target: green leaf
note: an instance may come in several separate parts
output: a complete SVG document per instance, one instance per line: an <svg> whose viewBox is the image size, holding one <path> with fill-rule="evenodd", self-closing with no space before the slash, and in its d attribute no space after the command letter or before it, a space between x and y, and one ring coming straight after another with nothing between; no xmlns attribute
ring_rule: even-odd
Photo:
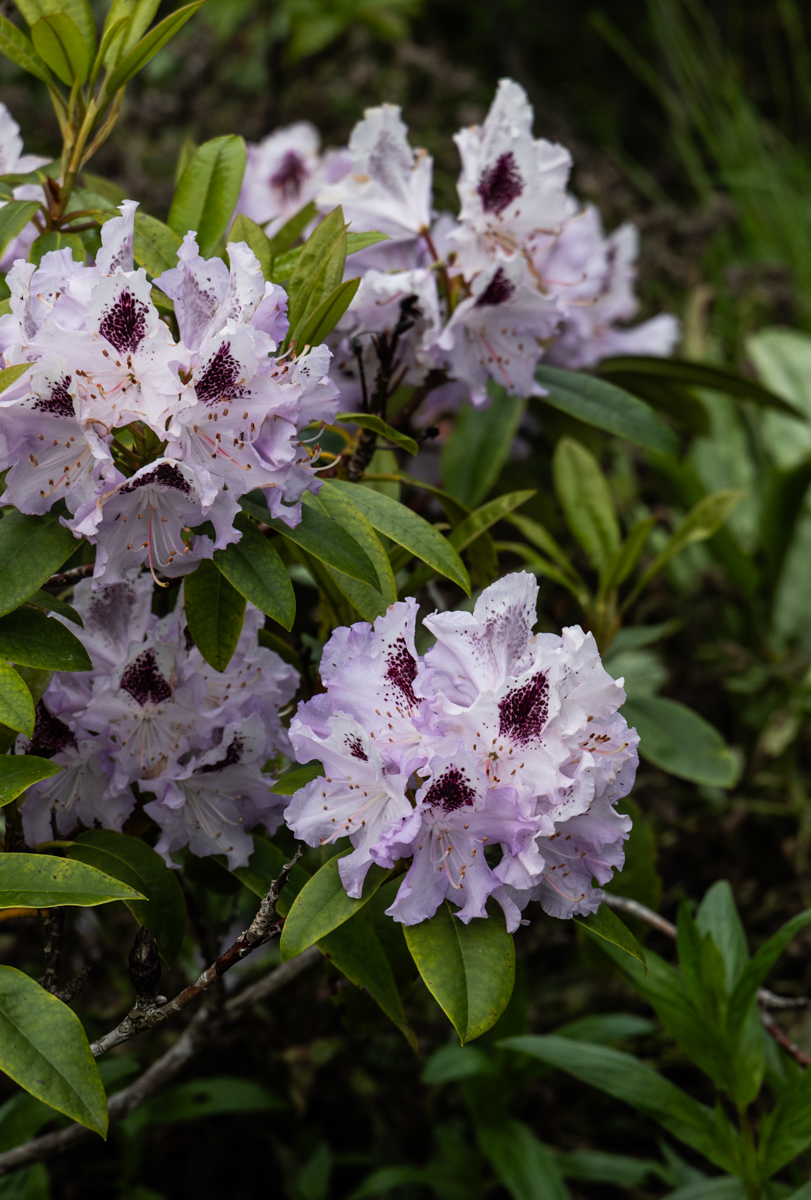
<svg viewBox="0 0 811 1200"><path fill-rule="evenodd" d="M571 1038L575 1040L603 1044L610 1044L623 1041L635 1037L654 1033L657 1027L652 1021L626 1013L614 1013L583 1017L559 1026L553 1031L556 1036Z"/></svg>
<svg viewBox="0 0 811 1200"><path fill-rule="evenodd" d="M124 57L106 81L105 92L108 97L113 97L118 90L126 85L177 32L202 5L205 0L196 0L194 2L174 11L145 35Z"/></svg>
<svg viewBox="0 0 811 1200"><path fill-rule="evenodd" d="M235 590L289 631L292 627L296 609L295 594L286 568L272 542L260 533L255 523L239 513L233 523L242 535L240 541L214 552L213 562Z"/></svg>
<svg viewBox="0 0 811 1200"><path fill-rule="evenodd" d="M45 254L67 248L71 250L74 261L82 264L86 263L86 252L84 244L78 234L62 231L49 230L37 237L33 243L29 255L29 261L36 265L40 264Z"/></svg>
<svg viewBox="0 0 811 1200"><path fill-rule="evenodd" d="M386 240L390 240L389 235L371 231L367 232L355 233L347 230L347 255L353 254Z"/></svg>
<svg viewBox="0 0 811 1200"><path fill-rule="evenodd" d="M795 416L803 415L798 409L754 380L729 369L705 363L679 359L639 356L619 356L602 361L595 369L599 375L611 378L616 375L631 378L665 380L685 386L703 388L745 400ZM774 332L763 330L762 334Z"/></svg>
<svg viewBox="0 0 811 1200"><path fill-rule="evenodd" d="M470 581L466 570L456 551L447 539L423 518L396 500L347 481L332 480L324 486L339 491L351 501L367 519L372 526L430 566L438 573L452 580L466 593L470 594Z"/></svg>
<svg viewBox="0 0 811 1200"><path fill-rule="evenodd" d="M803 1153L811 1143L811 1077L807 1068L801 1077L789 1088L780 1095L776 1107L764 1118L759 1148L760 1177L765 1180L769 1178L799 1155Z"/></svg>
<svg viewBox="0 0 811 1200"><path fill-rule="evenodd" d="M286 961L296 956L343 924L360 911L389 875L389 871L373 864L366 875L360 899L352 899L347 894L339 875L339 862L350 850L328 860L311 878L293 902L285 922L280 943L282 960Z"/></svg>
<svg viewBox="0 0 811 1200"><path fill-rule="evenodd" d="M237 868L231 873L259 898L264 898L274 880L278 879L283 867L290 859L275 844L264 838L254 835L254 850L246 867ZM288 882L281 892L276 907L279 914L285 918L297 894L306 884L311 876L300 864L296 864L290 874Z"/></svg>
<svg viewBox="0 0 811 1200"><path fill-rule="evenodd" d="M360 912L318 942L319 948L349 980L368 992L386 1015L403 1033L413 1050L417 1052L416 1038L406 1018L392 968L379 938L366 912Z"/></svg>
<svg viewBox="0 0 811 1200"><path fill-rule="evenodd" d="M477 1124L477 1137L480 1149L492 1164L497 1177L514 1200L568 1200L570 1193L565 1184L557 1161L546 1149L527 1125L517 1120L506 1120L498 1124Z"/></svg>
<svg viewBox="0 0 811 1200"><path fill-rule="evenodd" d="M51 1107L105 1137L108 1123L107 1098L81 1022L68 1007L20 971L3 965L0 969L0 1068L24 1089Z"/></svg>
<svg viewBox="0 0 811 1200"><path fill-rule="evenodd" d="M53 509L43 516L30 516L15 512L7 513L0 522L0 615L4 615L17 607L36 591L64 564L80 543L60 522L58 510Z"/></svg>
<svg viewBox="0 0 811 1200"><path fill-rule="evenodd" d="M589 1150L557 1152L555 1161L564 1177L588 1181L611 1183L619 1187L630 1188L640 1188L647 1182L650 1176L662 1177L663 1165L655 1160L636 1159L628 1156ZM671 1200L677 1193L670 1193L667 1200Z"/></svg>
<svg viewBox="0 0 811 1200"><path fill-rule="evenodd" d="M297 242L310 222L318 217L318 212L314 201L310 201L287 221L274 235L270 240L274 259L277 259Z"/></svg>
<svg viewBox="0 0 811 1200"><path fill-rule="evenodd" d="M551 1066L557 1067L654 1118L669 1132L707 1157L711 1162L727 1171L734 1170L737 1164L730 1154L730 1144L736 1145L738 1135L728 1124L719 1126L719 1115L692 1098L646 1064L631 1055L611 1048L554 1036L527 1036L504 1039L498 1047L527 1054Z"/></svg>
<svg viewBox="0 0 811 1200"><path fill-rule="evenodd" d="M233 655L242 630L246 606L245 596L234 588L213 562L204 559L194 572L184 577L185 612L191 636L206 661L217 671L224 672Z"/></svg>
<svg viewBox="0 0 811 1200"><path fill-rule="evenodd" d="M47 611L52 611L83 629L83 621L77 611L70 605L41 589L29 596L26 603Z"/></svg>
<svg viewBox="0 0 811 1200"><path fill-rule="evenodd" d="M69 905L92 906L120 899L135 901L144 899L143 895L131 887L85 863L43 854L14 853L0 855L0 908L20 907L45 908Z"/></svg>
<svg viewBox="0 0 811 1200"><path fill-rule="evenodd" d="M135 212L133 257L137 265L145 268L150 277L155 278L177 265L177 256L182 240L171 228L148 214Z"/></svg>
<svg viewBox="0 0 811 1200"><path fill-rule="evenodd" d="M301 250L288 284L288 314L290 326L285 346L295 340L298 345L300 331L321 303L342 281L346 254L346 232L342 210L339 206L323 219L310 236Z"/></svg>
<svg viewBox="0 0 811 1200"><path fill-rule="evenodd" d="M354 278L340 283L322 299L315 309L308 308L306 317L299 329L295 341L300 350L307 346L317 345L326 340L350 305L360 285L360 278Z"/></svg>
<svg viewBox="0 0 811 1200"><path fill-rule="evenodd" d="M273 251L270 239L261 227L255 222L240 212L236 218L228 235L229 244L243 242L248 245L256 256L261 266L263 275L266 280L272 280L273 268Z"/></svg>
<svg viewBox="0 0 811 1200"><path fill-rule="evenodd" d="M388 1197L394 1188L410 1185L424 1186L433 1190L433 1185L436 1181L435 1172L430 1168L420 1168L413 1166L404 1165L380 1168L368 1176L349 1196L349 1200L366 1200L367 1197L383 1195Z"/></svg>
<svg viewBox="0 0 811 1200"><path fill-rule="evenodd" d="M577 916L574 921L588 932L592 937L612 943L645 966L646 962L644 953L636 938L625 925L604 902L596 912L585 917Z"/></svg>
<svg viewBox="0 0 811 1200"><path fill-rule="evenodd" d="M179 952L186 929L186 905L176 872L168 869L160 855L140 839L108 830L94 829L79 833L68 853L68 857L88 864L129 885L148 899L125 902L139 924L148 926L158 945L161 956L170 965Z"/></svg>
<svg viewBox="0 0 811 1200"><path fill-rule="evenodd" d="M695 924L701 935L710 933L725 965L726 989L731 993L749 960L746 936L735 902L732 888L727 880L719 880L708 889L695 915Z"/></svg>
<svg viewBox="0 0 811 1200"><path fill-rule="evenodd" d="M189 162L178 184L168 216L168 226L181 237L191 230L196 231L200 253L205 259L214 255L227 230L240 194L247 158L245 140L235 135L228 135L205 142L196 152Z"/></svg>
<svg viewBox="0 0 811 1200"><path fill-rule="evenodd" d="M0 617L0 656L25 666L54 671L84 671L92 669L92 664L85 648L76 636L60 622L49 618L34 609L24 607Z"/></svg>
<svg viewBox="0 0 811 1200"><path fill-rule="evenodd" d="M566 553L542 524L522 514L513 513L506 518L511 525L518 529L529 542L540 550L562 569L564 574L570 575L573 580L579 580L579 576L572 566Z"/></svg>
<svg viewBox="0 0 811 1200"><path fill-rule="evenodd" d="M744 966L730 997L728 1012L728 1024L733 1030L741 1025L757 989L793 937L811 921L811 907L796 915L787 922L770 938L765 942Z"/></svg>
<svg viewBox="0 0 811 1200"><path fill-rule="evenodd" d="M132 49L146 32L160 6L160 0L114 0L105 22L104 31L105 38L122 19L127 22L123 37L116 36L110 44L108 52L104 60L106 66L113 65Z"/></svg>
<svg viewBox="0 0 811 1200"><path fill-rule="evenodd" d="M428 1060L420 1076L421 1082L428 1085L439 1085L484 1075L492 1077L499 1072L493 1061L485 1052L471 1045L461 1046L452 1041L446 1044L432 1054Z"/></svg>
<svg viewBox="0 0 811 1200"><path fill-rule="evenodd" d="M62 12L40 18L32 27L31 34L33 45L38 54L64 84L70 87L75 83L82 85L87 81L91 60L89 47L73 20Z"/></svg>
<svg viewBox="0 0 811 1200"><path fill-rule="evenodd" d="M443 902L430 920L403 928L408 948L426 985L454 1026L463 1044L479 1037L496 1023L507 1004L513 991L515 972L515 956L513 938L507 933L500 915L471 920L467 926L457 919L447 902Z"/></svg>
<svg viewBox="0 0 811 1200"><path fill-rule="evenodd" d="M315 759L304 765L295 765L281 775L270 791L280 795L291 796L314 779L324 775L324 769L322 764Z"/></svg>
<svg viewBox="0 0 811 1200"><path fill-rule="evenodd" d="M646 545L651 532L656 524L656 517L642 518L631 527L625 540L608 561L600 577L600 589L602 594L606 594L621 585L631 573Z"/></svg>
<svg viewBox="0 0 811 1200"><path fill-rule="evenodd" d="M4 391L20 378L26 371L30 369L31 364L27 363L22 363L0 370L0 394Z"/></svg>
<svg viewBox="0 0 811 1200"><path fill-rule="evenodd" d="M371 430L407 451L410 455L416 455L420 449L414 439L390 426L378 416L372 414L348 412L337 414L337 421L354 424L361 428Z"/></svg>
<svg viewBox="0 0 811 1200"><path fill-rule="evenodd" d="M656 766L675 776L712 787L728 788L734 786L739 773L738 762L718 731L693 710L678 702L660 697L639 697L624 706L623 713L629 724L637 729L640 736L639 754Z"/></svg>
<svg viewBox="0 0 811 1200"><path fill-rule="evenodd" d="M33 755L20 755L0 754L0 808L14 800L33 784L58 773L62 767L47 760Z"/></svg>
<svg viewBox="0 0 811 1200"><path fill-rule="evenodd" d="M460 552L468 548L484 532L528 501L537 494L535 489L507 493L497 497L471 512L453 528L448 539L455 549Z"/></svg>
<svg viewBox="0 0 811 1200"><path fill-rule="evenodd" d="M288 1106L274 1093L252 1080L223 1076L189 1081L161 1092L134 1111L120 1124L124 1133L131 1137L150 1126L166 1126L180 1122L231 1113L254 1113L284 1110ZM137 1200L129 1193L130 1200Z"/></svg>
<svg viewBox="0 0 811 1200"><path fill-rule="evenodd" d="M96 44L96 26L89 0L15 0L16 6L30 27L45 15L65 14L74 22L86 43L90 54L94 53Z"/></svg>
<svg viewBox="0 0 811 1200"><path fill-rule="evenodd" d="M305 505L302 510L302 520L294 529L290 529L281 519L271 518L268 510L246 496L239 501L243 509L266 524L320 561L374 588L378 586L378 575L370 559L355 539L336 521L309 505Z"/></svg>
<svg viewBox="0 0 811 1200"><path fill-rule="evenodd" d="M564 436L558 442L553 455L553 475L556 492L564 511L567 523L595 569L603 571L620 546L620 530L607 481L596 459L580 442Z"/></svg>
<svg viewBox="0 0 811 1200"><path fill-rule="evenodd" d="M542 401L576 419L628 440L647 449L664 454L677 454L679 446L678 439L657 414L640 399L605 381L584 374L541 365L536 368L536 379L547 392Z"/></svg>
<svg viewBox="0 0 811 1200"><path fill-rule="evenodd" d="M491 382L487 387L492 400L488 407L478 409L466 402L458 411L453 429L443 447L441 467L444 486L455 499L471 509L481 502L494 486L508 458L526 406L526 400L509 396L506 390Z"/></svg>
<svg viewBox="0 0 811 1200"><path fill-rule="evenodd" d="M46 84L53 85L53 78L47 65L40 57L29 38L16 27L4 16L0 15L0 52L23 69Z"/></svg>
<svg viewBox="0 0 811 1200"><path fill-rule="evenodd" d="M29 736L33 736L35 720L35 711L33 699L29 690L18 672L0 657L0 723Z"/></svg>
<svg viewBox="0 0 811 1200"><path fill-rule="evenodd" d="M667 544L641 576L632 594L625 603L626 608L645 587L649 581L690 544L710 538L717 532L746 493L737 489L726 489L708 495L695 504L671 537Z"/></svg>
<svg viewBox="0 0 811 1200"><path fill-rule="evenodd" d="M325 482L317 498L312 498L313 502L320 507L355 539L374 566L377 576L377 586L373 588L331 568L327 568L332 579L341 592L348 598L365 620L373 621L397 600L396 584L390 560L373 528L366 518L345 495Z"/></svg>
<svg viewBox="0 0 811 1200"><path fill-rule="evenodd" d="M42 211L42 205L37 201L17 200L6 203L0 210L0 253L4 252L11 241L18 236L31 221L35 214Z"/></svg>

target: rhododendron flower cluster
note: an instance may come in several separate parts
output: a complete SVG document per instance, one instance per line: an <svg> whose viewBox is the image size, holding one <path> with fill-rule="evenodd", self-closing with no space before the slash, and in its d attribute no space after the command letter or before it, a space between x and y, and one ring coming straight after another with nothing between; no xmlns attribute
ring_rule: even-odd
<svg viewBox="0 0 811 1200"><path fill-rule="evenodd" d="M353 130L347 150L319 156L315 130L303 123L278 132L251 150L239 209L273 230L283 218L312 198L324 214L341 205L351 232L382 232L390 239L350 257L346 277L362 276L357 294L329 341L336 351L343 407L354 407L372 395L380 366L375 348L382 334L397 340L397 363L386 367L392 386L455 383L447 398L468 395L476 406L486 403L491 379L515 396L544 395L533 374L540 359L568 368L590 367L606 356L623 353L668 355L678 339L678 322L665 313L631 329L617 324L632 319L639 307L633 291L638 242L636 228L626 223L606 238L596 208L579 204L567 189L572 160L566 148L533 136L533 111L521 86L510 80L502 80L484 125L461 130L455 137L461 158L458 217L433 212L431 159L427 152L411 149L399 108L388 104L370 110Z"/></svg>
<svg viewBox="0 0 811 1200"><path fill-rule="evenodd" d="M7 365L31 365L0 397L0 470L9 469L4 499L25 513L42 514L62 499L69 510L68 527L97 546L94 578L109 584L135 576L143 564L168 576L183 574L241 535L233 523L241 494L263 488L271 514L294 526L300 519L302 493L319 485L300 431L311 422L333 418L339 393L328 377L330 350L318 345L295 357L277 354L288 328L285 291L265 280L257 258L244 242L228 244L229 268L220 258L202 259L193 232L186 235L175 267L153 282L174 304L179 340L157 311L145 270L133 267L135 202L125 201L118 216L102 226L102 247L93 266L75 261L69 249L47 253L39 266L18 260L7 275L11 312L0 318L0 347ZM205 522L213 528L213 536L193 531Z"/></svg>
<svg viewBox="0 0 811 1200"><path fill-rule="evenodd" d="M471 612L437 612L423 621L437 643L422 657L415 650L416 601L393 604L375 623L337 629L324 650L320 673L327 690L299 707L289 733L299 761L320 760L326 772L295 794L284 816L296 836L311 845L331 844L347 836L353 848L338 864L346 893L358 898L371 863L391 868L399 859L412 859L389 913L397 920L410 925L431 917L445 897L456 904L461 921L484 916L490 896L503 907L509 930L515 929L529 900L539 900L547 912L560 918L597 911L601 898L600 888L622 864L631 821L614 807L631 789L636 773L638 736L617 711L626 699L621 685L604 671L593 637L574 626L559 635L533 633L538 583L527 573L515 573L486 589Z"/></svg>
<svg viewBox="0 0 811 1200"><path fill-rule="evenodd" d="M64 769L30 788L22 809L24 833L29 846L71 833L80 822L120 831L141 796L145 810L162 829L156 849L166 856L188 845L196 855L225 854L230 868L246 864L254 846L247 831L261 821L273 832L279 823L285 799L270 792L274 780L261 771L271 755L292 753L287 734L279 718L279 708L293 698L299 675L272 651L259 645L257 635L264 622L263 614L248 604L241 636L228 668L219 673L206 663L190 636L182 605L161 620L150 611L154 584L148 573L136 579L93 589L89 580L77 584L73 602L85 627L69 626L86 647L93 666L91 672L56 673L38 705L33 739L20 739L22 751L47 755Z"/></svg>

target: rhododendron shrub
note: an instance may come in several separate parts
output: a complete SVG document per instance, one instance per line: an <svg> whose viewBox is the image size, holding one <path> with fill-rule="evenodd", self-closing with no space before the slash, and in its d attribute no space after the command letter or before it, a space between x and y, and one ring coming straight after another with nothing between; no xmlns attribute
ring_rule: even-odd
<svg viewBox="0 0 811 1200"><path fill-rule="evenodd" d="M24 1088L83 1127L105 1133L110 1111L94 1059L181 1011L253 951L278 935L285 968L220 1005L212 1029L323 954L415 1044L409 988L419 976L465 1042L496 1024L511 997L520 925L554 918L570 936L574 924L641 964L644 952L604 899L633 832L622 803L634 784L639 737L623 713L624 687L602 663L629 605L686 544L717 532L739 493L705 497L647 561L652 515L622 531L601 465L580 440L547 431L550 409L651 451L674 455L680 444L647 385L678 338L677 322L665 313L632 327L637 234L627 225L606 235L598 212L569 193L570 153L536 135L524 90L503 79L483 124L459 132L458 213L435 212L430 155L413 148L396 106L370 108L341 149L323 151L313 127L299 122L250 147L230 133L186 153L165 222L85 169L113 129L129 81L200 6L190 3L149 29L155 5L113 3L100 30L85 0L24 2L27 32L0 14L0 50L46 85L64 135L61 155L50 162L24 156L16 122L0 108L0 469L4 496L0 524L0 906L21 920L46 913L45 974L0 966L0 1013L13 1009L2 1066ZM87 973L66 980L59 957L65 920L82 945L75 907L126 903L134 1004L93 1044L69 1007ZM556 505L573 535L566 549L526 511L542 483L507 492L499 478L519 429L525 439L548 439ZM457 466L418 457L439 416ZM552 589L567 623L538 619L539 577ZM158 994L162 958L186 983L170 1002ZM644 381L631 393L607 382L610 362ZM720 737L686 708L685 728ZM204 1006L189 1027L190 1046L209 1017ZM675 364L678 387L696 381L685 362ZM728 773L731 753L710 765ZM386 472L369 469L381 449Z"/></svg>

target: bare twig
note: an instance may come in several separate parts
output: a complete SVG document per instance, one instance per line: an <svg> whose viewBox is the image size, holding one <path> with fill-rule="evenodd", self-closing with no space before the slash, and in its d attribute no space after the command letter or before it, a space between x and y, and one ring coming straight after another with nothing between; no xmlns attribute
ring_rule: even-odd
<svg viewBox="0 0 811 1200"><path fill-rule="evenodd" d="M109 1118L111 1124L123 1119L174 1078L185 1065L223 1023L231 1023L241 1018L250 1007L269 998L322 956L315 946L279 967L262 979L229 1000L216 1020L208 1007L202 1007L170 1050L157 1060L133 1084L112 1096L109 1102ZM75 1124L65 1129L37 1138L0 1155L0 1177L11 1171L51 1158L71 1148L92 1132L83 1126Z"/></svg>
<svg viewBox="0 0 811 1200"><path fill-rule="evenodd" d="M51 576L43 586L66 586L87 577L93 573L95 564L85 564Z"/></svg>
<svg viewBox="0 0 811 1200"><path fill-rule="evenodd" d="M43 947L45 959L45 971L39 982L44 989L53 994L58 990L57 980L60 966L65 917L65 908L58 907L41 914L41 918L43 933Z"/></svg>
<svg viewBox="0 0 811 1200"><path fill-rule="evenodd" d="M809 1007L811 1000L805 997L781 997L762 987L757 990L757 998L761 1024L780 1046L803 1067L811 1066L811 1058L789 1038L788 1034L776 1023L769 1010L794 1010ZM656 929L675 939L677 932L676 926L642 904L629 898L604 893L603 900L609 907L641 920Z"/></svg>
<svg viewBox="0 0 811 1200"><path fill-rule="evenodd" d="M55 992L56 997L64 1003L70 1003L76 997L83 987L87 980L91 972L91 966L86 966L72 979L66 984L64 988Z"/></svg>
<svg viewBox="0 0 811 1200"><path fill-rule="evenodd" d="M275 907L279 894L301 854L300 848L291 862L285 865L278 879L273 882L249 928L211 965L196 980L167 1003L163 997L154 997L154 1003L149 1003L145 997L140 997L133 1008L116 1028L91 1044L91 1052L97 1057L144 1031L161 1023L175 1013L179 1012L204 992L234 965L280 932L282 922L277 919Z"/></svg>

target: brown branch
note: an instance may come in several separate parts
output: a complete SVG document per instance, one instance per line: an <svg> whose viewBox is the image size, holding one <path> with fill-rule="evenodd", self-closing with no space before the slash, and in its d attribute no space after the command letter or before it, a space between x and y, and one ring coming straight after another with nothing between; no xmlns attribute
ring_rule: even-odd
<svg viewBox="0 0 811 1200"><path fill-rule="evenodd" d="M241 1018L249 1007L269 998L322 956L316 946L311 948L276 969L258 982L227 1001L221 1014L216 1020L207 1006L200 1009L171 1049L149 1067L133 1084L112 1096L109 1101L109 1119L111 1124L123 1119L174 1078L223 1023L231 1023ZM53 1157L70 1149L93 1132L82 1125L74 1124L65 1129L39 1137L0 1155L0 1177L12 1171Z"/></svg>
<svg viewBox="0 0 811 1200"><path fill-rule="evenodd" d="M211 965L192 983L167 1003L163 997L137 996L136 1004L117 1027L90 1045L93 1056L98 1057L147 1029L154 1027L184 1008L199 996L236 964L260 946L280 933L282 922L277 919L275 905L281 890L302 853L300 848L291 862L285 865L278 879L273 882L249 928Z"/></svg>
<svg viewBox="0 0 811 1200"><path fill-rule="evenodd" d="M51 576L42 587L53 586L57 586L62 587L78 581L92 574L94 570L95 564L85 564Z"/></svg>
<svg viewBox="0 0 811 1200"><path fill-rule="evenodd" d="M769 1010L781 1010L798 1009L808 1007L811 1002L807 997L784 997L776 995L766 988L760 987L756 993L761 1024L780 1046L802 1066L807 1067L811 1065L811 1058L789 1038L788 1034L776 1023ZM676 926L650 909L635 900L610 894L604 892L603 901L611 908L637 918L670 937L675 939L677 934Z"/></svg>

